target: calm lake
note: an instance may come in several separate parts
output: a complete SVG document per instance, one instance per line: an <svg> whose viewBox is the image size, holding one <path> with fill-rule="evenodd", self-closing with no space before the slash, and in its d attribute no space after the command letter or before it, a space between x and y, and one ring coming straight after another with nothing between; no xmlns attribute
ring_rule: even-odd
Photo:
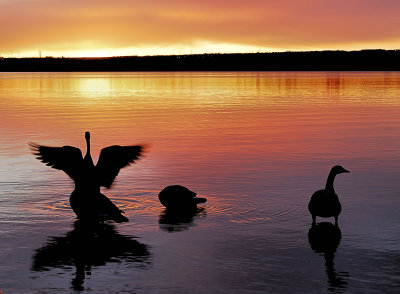
<svg viewBox="0 0 400 294"><path fill-rule="evenodd" d="M200 72L118 73L0 73L0 292L5 293L295 293L399 293L400 279L400 72ZM77 223L69 204L69 196L75 186L66 174L46 166L34 157L28 147L29 142L53 146L74 145L86 153L84 131L91 131L92 155L96 163L101 149L105 146L147 144L145 156L136 164L121 170L112 188L103 192L124 211L130 222L121 224L110 223L88 232ZM312 230L312 220L307 208L308 202L314 191L324 188L329 171L336 163L351 171L336 177L335 188L343 207L338 227L333 227L334 219L317 218L317 229ZM182 216L168 214L158 200L158 191L171 184L180 184L209 199L194 214Z"/></svg>

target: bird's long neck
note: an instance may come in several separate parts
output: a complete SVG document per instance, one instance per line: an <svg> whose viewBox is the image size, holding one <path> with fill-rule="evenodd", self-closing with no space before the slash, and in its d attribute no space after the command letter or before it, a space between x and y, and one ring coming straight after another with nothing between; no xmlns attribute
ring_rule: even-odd
<svg viewBox="0 0 400 294"><path fill-rule="evenodd" d="M90 138L88 137L86 137L86 140L87 150L86 154L84 158L85 160L89 160L93 165L93 163L90 152Z"/></svg>
<svg viewBox="0 0 400 294"><path fill-rule="evenodd" d="M330 173L327 180L325 190L330 191L334 193L335 193L333 185L334 183L334 181L336 174L332 172L330 172Z"/></svg>

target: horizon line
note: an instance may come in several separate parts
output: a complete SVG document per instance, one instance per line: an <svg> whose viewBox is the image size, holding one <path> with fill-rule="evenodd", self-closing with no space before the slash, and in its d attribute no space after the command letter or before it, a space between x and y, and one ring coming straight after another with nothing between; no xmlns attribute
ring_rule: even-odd
<svg viewBox="0 0 400 294"><path fill-rule="evenodd" d="M61 59L104 59L117 58L140 57L162 57L185 56L213 55L238 55L265 54L288 53L301 53L324 52L351 52L374 51L399 51L400 49L384 49L380 48L372 49L367 48L367 49L346 50L344 49L333 49L311 50L292 50L280 51L246 52L234 52L230 53L226 52L215 53L204 53L174 54L165 54L143 55L125 55L103 56L97 56L93 57L89 56L72 57L66 56L50 56L52 55L45 56L41 56L39 50L39 56L26 56L22 57L10 56L7 57L0 55L0 59L44 59L48 58Z"/></svg>

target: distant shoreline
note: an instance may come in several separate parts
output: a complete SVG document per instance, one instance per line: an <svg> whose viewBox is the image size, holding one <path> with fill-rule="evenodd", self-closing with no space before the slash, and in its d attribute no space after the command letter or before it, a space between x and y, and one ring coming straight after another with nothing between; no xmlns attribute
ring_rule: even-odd
<svg viewBox="0 0 400 294"><path fill-rule="evenodd" d="M400 50L378 50L342 51L317 51L262 53L224 54L202 54L158 56L128 56L101 58L55 58L51 57L39 58L0 58L0 72L61 72L84 71L92 72L107 71L222 71L400 71Z"/></svg>

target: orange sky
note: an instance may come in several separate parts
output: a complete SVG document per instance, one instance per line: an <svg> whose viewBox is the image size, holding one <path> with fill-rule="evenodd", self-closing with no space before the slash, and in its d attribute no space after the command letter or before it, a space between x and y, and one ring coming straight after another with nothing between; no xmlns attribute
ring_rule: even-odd
<svg viewBox="0 0 400 294"><path fill-rule="evenodd" d="M333 49L356 50L369 48L400 49L400 1L396 0L278 0L140 0L0 0L0 56L73 56L106 56L129 55L207 53L218 52L242 52Z"/></svg>

